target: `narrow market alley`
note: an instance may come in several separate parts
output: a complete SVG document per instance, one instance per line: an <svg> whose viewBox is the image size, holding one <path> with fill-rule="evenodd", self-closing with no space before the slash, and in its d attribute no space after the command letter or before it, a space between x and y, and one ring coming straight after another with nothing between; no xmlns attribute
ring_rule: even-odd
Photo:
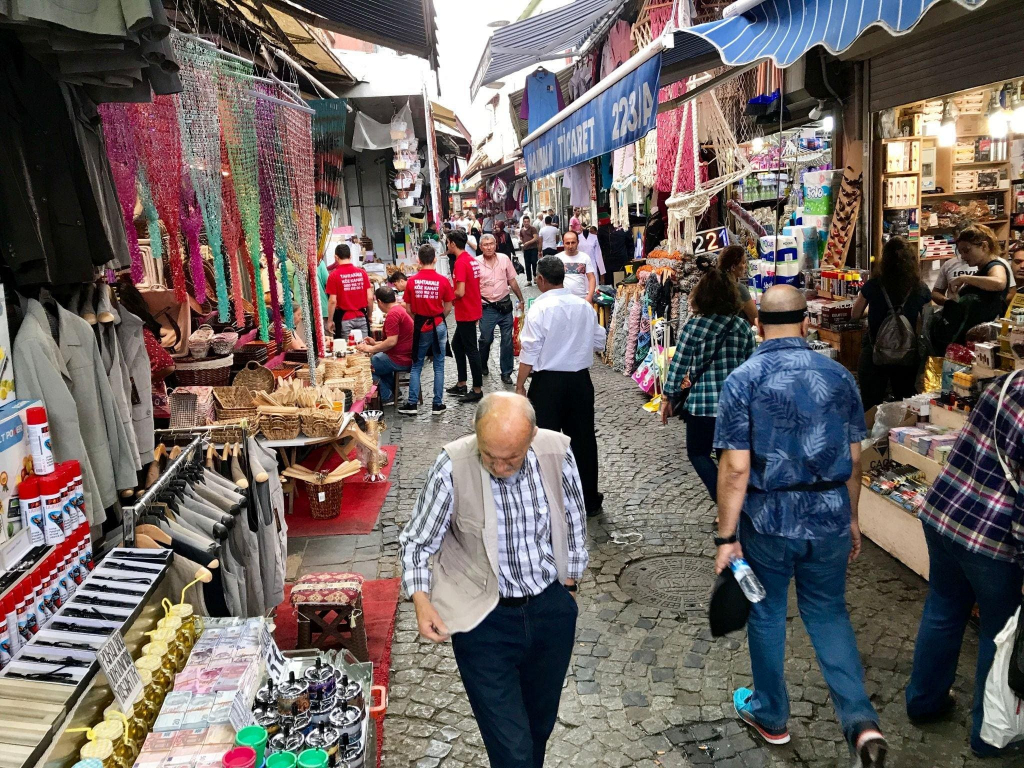
<svg viewBox="0 0 1024 768"><path fill-rule="evenodd" d="M787 665L793 741L785 747L764 748L735 717L729 698L736 687L749 684L749 659L743 634L713 641L707 627L706 598L713 580L713 505L686 459L684 425L677 420L664 427L641 407L645 399L630 379L597 362L591 370L595 386L604 514L589 521L590 568L581 592L577 640L555 730L549 745L547 766L594 765L678 768L704 765L731 768L783 765L822 768L848 765L847 751L792 592L790 597ZM955 691L960 702L954 721L919 728L909 724L902 702L927 583L866 539L863 554L850 570L848 601L866 671L868 688L891 746L890 765L923 768L1020 765L1011 759L982 761L972 757L966 743L977 647L976 634L968 630ZM487 758L448 644L436 646L418 637L413 606L402 600L394 633L388 711L385 719L382 768L486 768ZM387 432L381 442L398 446L392 486L375 530L368 535L289 540L289 578L316 571L359 570L368 578L399 577L398 540L428 469L443 444L472 431L473 406L452 405L444 416L408 418L386 409ZM501 388L494 362L484 390ZM448 383L454 383L454 365L446 366ZM424 370L425 391L431 374Z"/></svg>

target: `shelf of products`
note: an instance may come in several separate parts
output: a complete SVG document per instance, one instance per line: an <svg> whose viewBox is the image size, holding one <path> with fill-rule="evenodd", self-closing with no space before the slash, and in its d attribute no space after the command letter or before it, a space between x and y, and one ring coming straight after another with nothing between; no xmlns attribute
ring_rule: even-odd
<svg viewBox="0 0 1024 768"><path fill-rule="evenodd" d="M926 542L921 521L914 515L890 499L872 491L868 488L862 489L858 507L860 528L863 534L872 541L923 578L928 579L929 573L929 562Z"/></svg>

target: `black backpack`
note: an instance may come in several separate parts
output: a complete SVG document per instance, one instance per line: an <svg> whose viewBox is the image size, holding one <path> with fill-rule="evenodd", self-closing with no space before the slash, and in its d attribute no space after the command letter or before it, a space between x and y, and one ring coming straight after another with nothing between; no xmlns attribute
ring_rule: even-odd
<svg viewBox="0 0 1024 768"><path fill-rule="evenodd" d="M875 337L873 344L872 358L875 365L908 365L914 362L917 349L916 333L908 318L901 312L910 294L898 308L894 307L886 290L881 288L883 295L889 308L889 313L883 321Z"/></svg>

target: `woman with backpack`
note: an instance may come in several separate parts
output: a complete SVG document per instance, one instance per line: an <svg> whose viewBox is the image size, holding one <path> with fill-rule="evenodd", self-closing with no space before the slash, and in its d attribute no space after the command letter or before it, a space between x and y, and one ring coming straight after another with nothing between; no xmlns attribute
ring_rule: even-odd
<svg viewBox="0 0 1024 768"><path fill-rule="evenodd" d="M907 398L917 393L915 384L920 360L918 339L920 335L921 312L930 300L930 291L922 281L917 247L900 237L893 237L884 245L881 258L876 263L875 273L865 284L853 307L853 320L860 320L867 310L869 331L864 336L858 371L863 406L866 411L884 401L890 386L895 399Z"/></svg>
<svg viewBox="0 0 1024 768"><path fill-rule="evenodd" d="M693 314L682 330L667 376L661 407L662 423L667 423L668 416L677 415L686 421L686 447L689 460L708 491L713 501L717 501L717 485L718 469L712 456L719 397L729 374L749 358L755 349L754 333L748 322L740 314L740 299L735 278L718 269L710 269L700 280L689 295Z"/></svg>

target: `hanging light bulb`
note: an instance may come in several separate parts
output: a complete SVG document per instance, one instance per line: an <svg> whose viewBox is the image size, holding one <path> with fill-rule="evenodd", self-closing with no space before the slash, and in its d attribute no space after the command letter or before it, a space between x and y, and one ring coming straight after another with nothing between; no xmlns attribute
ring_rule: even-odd
<svg viewBox="0 0 1024 768"><path fill-rule="evenodd" d="M954 145L956 141L956 127L955 120L953 116L953 104L947 99L943 100L942 116L938 131L938 145L944 147L949 147Z"/></svg>
<svg viewBox="0 0 1024 768"><path fill-rule="evenodd" d="M1008 131L1006 116L1000 103L1000 91L993 91L991 95L989 106L987 111L988 133L993 138L1005 138Z"/></svg>
<svg viewBox="0 0 1024 768"><path fill-rule="evenodd" d="M831 133L834 128L834 119L832 115L825 115L822 121L822 130L827 133Z"/></svg>
<svg viewBox="0 0 1024 768"><path fill-rule="evenodd" d="M755 136L751 142L751 149L754 154L758 154L762 152L764 147L764 139L760 136Z"/></svg>

